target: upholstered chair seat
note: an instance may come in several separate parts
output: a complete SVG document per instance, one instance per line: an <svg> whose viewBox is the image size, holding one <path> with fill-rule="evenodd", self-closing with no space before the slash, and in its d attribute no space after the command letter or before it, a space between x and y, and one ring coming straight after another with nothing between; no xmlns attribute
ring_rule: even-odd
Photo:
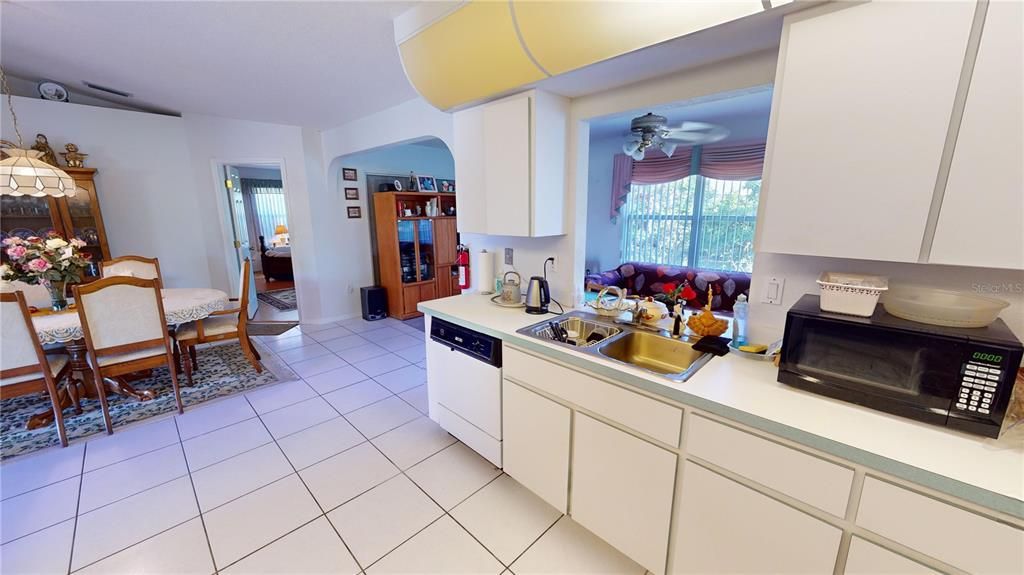
<svg viewBox="0 0 1024 575"><path fill-rule="evenodd" d="M48 367L52 376L56 378L69 363L69 358L65 355L53 355L46 357ZM40 378L41 370L35 374L29 374L4 378L0 379L0 387L32 380Z"/></svg>
<svg viewBox="0 0 1024 575"><path fill-rule="evenodd" d="M225 316L215 316L202 320L204 335L211 336L231 333L237 331L238 321L237 314ZM176 337L179 341L191 339L198 337L198 327L196 322L190 322L177 328L176 333Z"/></svg>

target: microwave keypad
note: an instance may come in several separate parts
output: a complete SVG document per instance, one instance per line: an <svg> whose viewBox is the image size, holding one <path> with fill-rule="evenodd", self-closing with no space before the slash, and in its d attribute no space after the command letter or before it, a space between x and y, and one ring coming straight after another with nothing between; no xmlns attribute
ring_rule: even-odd
<svg viewBox="0 0 1024 575"><path fill-rule="evenodd" d="M978 362L970 362L964 365L959 393L955 407L960 410L980 415L990 415L991 408L998 382L1002 373L998 365L986 364Z"/></svg>

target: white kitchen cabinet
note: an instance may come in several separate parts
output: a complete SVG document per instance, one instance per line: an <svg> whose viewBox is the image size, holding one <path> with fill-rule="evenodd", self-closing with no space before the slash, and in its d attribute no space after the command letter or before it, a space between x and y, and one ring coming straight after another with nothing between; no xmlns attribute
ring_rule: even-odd
<svg viewBox="0 0 1024 575"><path fill-rule="evenodd" d="M930 263L1001 268L1024 269L1024 127L1024 35L1024 4L1018 1L989 2L984 28L961 122L929 259Z"/></svg>
<svg viewBox="0 0 1024 575"><path fill-rule="evenodd" d="M952 505L869 476L865 480L856 522L866 529L971 573L984 574L1024 574L1024 530L1001 523Z"/></svg>
<svg viewBox="0 0 1024 575"><path fill-rule="evenodd" d="M702 575L748 573L820 574L833 572L841 538L841 530L689 461L683 468L682 486L676 500L677 509L673 537L673 558L672 573Z"/></svg>
<svg viewBox="0 0 1024 575"><path fill-rule="evenodd" d="M503 469L509 475L563 513L567 511L569 476L571 411L567 408L508 380L504 380L502 394L503 444Z"/></svg>
<svg viewBox="0 0 1024 575"><path fill-rule="evenodd" d="M845 6L828 5L792 14L785 19L773 100L758 226L758 251L903 262L918 262L975 9L975 2L880 2Z"/></svg>
<svg viewBox="0 0 1024 575"><path fill-rule="evenodd" d="M570 517L656 575L665 573L671 512L678 456L673 453L577 412L573 432L573 460Z"/></svg>
<svg viewBox="0 0 1024 575"><path fill-rule="evenodd" d="M824 510L838 517L844 517L854 474L853 470L723 424L695 415L690 418L687 434L687 449L689 454L697 457Z"/></svg>
<svg viewBox="0 0 1024 575"><path fill-rule="evenodd" d="M459 206L457 217L459 232L506 236L538 237L564 234L565 172L567 137L568 100L560 96L534 90L454 113L454 154Z"/></svg>
<svg viewBox="0 0 1024 575"><path fill-rule="evenodd" d="M848 575L936 575L936 572L920 564L894 552L858 537L852 537L844 574Z"/></svg>

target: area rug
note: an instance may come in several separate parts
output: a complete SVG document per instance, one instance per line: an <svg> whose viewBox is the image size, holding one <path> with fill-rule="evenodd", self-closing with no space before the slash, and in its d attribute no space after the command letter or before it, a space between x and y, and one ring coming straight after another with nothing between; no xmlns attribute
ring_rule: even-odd
<svg viewBox="0 0 1024 575"><path fill-rule="evenodd" d="M274 290L256 294L257 298L261 301L265 302L282 311L288 311L297 309L297 302L296 293L294 288Z"/></svg>
<svg viewBox="0 0 1024 575"><path fill-rule="evenodd" d="M276 382L278 378L267 369L258 374L245 357L237 344L226 344L196 350L199 370L193 373L194 387L186 387L184 374L179 375L182 399L186 411L191 406L220 397L245 391ZM31 415L49 409L51 404L45 393L0 400L0 460L60 444L55 424L33 430L26 429L26 422ZM152 390L157 394L155 399L145 402L116 395L108 395L109 408L116 434L119 426L176 410L174 396L169 373L166 368L156 368L150 378L132 381L132 386L139 390ZM106 432L98 399L82 399L83 414L77 415L69 408L64 411L65 424L69 439Z"/></svg>
<svg viewBox="0 0 1024 575"><path fill-rule="evenodd" d="M247 333L251 336L275 336L280 335L300 324L296 321L261 321L249 321L247 324Z"/></svg>

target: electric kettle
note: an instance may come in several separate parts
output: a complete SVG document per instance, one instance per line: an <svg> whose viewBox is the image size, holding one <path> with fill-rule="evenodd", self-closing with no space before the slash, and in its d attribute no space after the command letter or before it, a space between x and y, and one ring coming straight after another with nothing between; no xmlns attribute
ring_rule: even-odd
<svg viewBox="0 0 1024 575"><path fill-rule="evenodd" d="M551 301L548 281L540 276L534 276L529 279L526 298L526 312L532 314L544 314L548 313L548 306Z"/></svg>

